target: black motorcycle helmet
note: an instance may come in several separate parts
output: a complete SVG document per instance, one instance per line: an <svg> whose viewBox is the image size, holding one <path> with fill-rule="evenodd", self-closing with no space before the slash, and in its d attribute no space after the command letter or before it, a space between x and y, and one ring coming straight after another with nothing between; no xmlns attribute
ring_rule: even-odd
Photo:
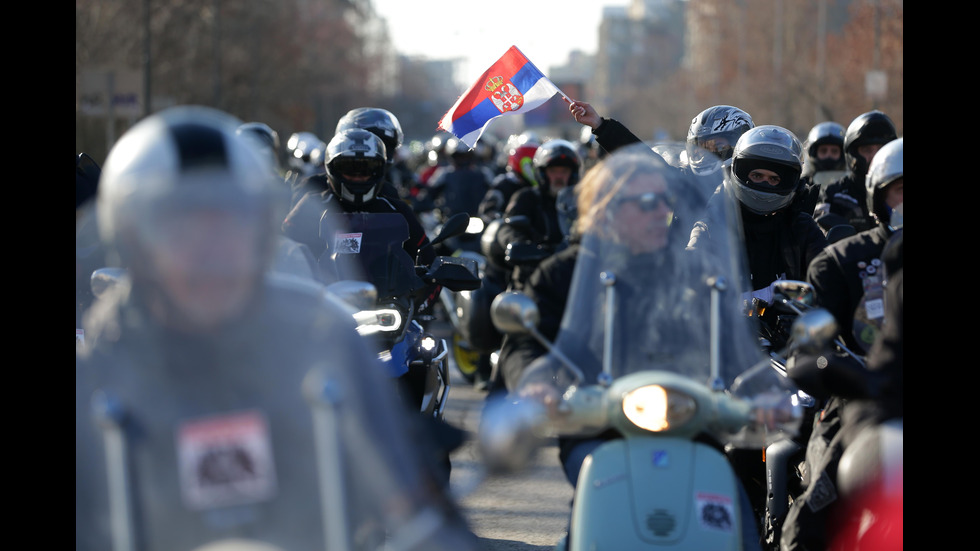
<svg viewBox="0 0 980 551"><path fill-rule="evenodd" d="M561 139L553 139L545 142L536 150L532 162L539 187L550 193L546 169L551 166L566 166L572 168L572 173L568 182L568 187L574 187L579 181L582 163L577 146L567 140Z"/></svg>
<svg viewBox="0 0 980 551"><path fill-rule="evenodd" d="M865 145L879 144L883 145L897 138L896 128L891 118L879 110L873 110L857 116L850 124L845 134L844 143L844 152L848 169L856 176L862 177L866 175L869 167L867 161L857 151L860 146Z"/></svg>
<svg viewBox="0 0 980 551"><path fill-rule="evenodd" d="M473 164L476 160L476 152L459 139L454 136L446 138L444 154L449 157L452 164L459 167L467 166Z"/></svg>
<svg viewBox="0 0 980 551"><path fill-rule="evenodd" d="M377 197L383 185L388 164L385 145L380 138L367 130L352 128L336 133L327 146L326 173L330 187L341 202L348 206L358 208ZM365 180L355 180L351 177L366 177Z"/></svg>
<svg viewBox="0 0 980 551"><path fill-rule="evenodd" d="M236 132L240 135L244 135L255 139L262 149L269 154L271 162L277 171L281 168L280 155L280 149L281 145L278 133L267 124L260 122L254 121L244 123L239 126Z"/></svg>
<svg viewBox="0 0 980 551"><path fill-rule="evenodd" d="M873 214L879 223L885 225L891 225L891 210L886 204L884 198L884 190L891 184L904 177L903 160L903 138L899 138L889 142L879 150L871 162L865 182L867 203L869 211Z"/></svg>
<svg viewBox="0 0 980 551"><path fill-rule="evenodd" d="M76 155L76 210L77 210L96 196L101 169L94 159L86 153L83 152Z"/></svg>
<svg viewBox="0 0 980 551"><path fill-rule="evenodd" d="M845 170L844 143L845 129L841 124L831 121L827 121L816 124L810 131L807 138L807 161L812 168L813 172L840 170ZM820 160L817 156L817 150L822 145L837 145L841 150L841 156L838 160L828 159Z"/></svg>
<svg viewBox="0 0 980 551"><path fill-rule="evenodd" d="M403 143L404 135L397 117L389 111L381 108L363 107L350 110L339 120L336 129L336 133L353 128L367 130L379 137L382 141L386 149L388 162L392 162L396 151Z"/></svg>
<svg viewBox="0 0 980 551"><path fill-rule="evenodd" d="M744 133L755 126L751 116L741 109L728 105L717 105L704 110L692 120L687 136L686 145L688 164L694 173L700 175L712 174L720 168L723 162L732 157L734 145ZM719 138L723 138L725 143L719 143ZM705 151L711 155L704 155Z"/></svg>
<svg viewBox="0 0 980 551"><path fill-rule="evenodd" d="M790 205L797 188L803 165L803 157L802 146L795 134L785 128L773 125L763 125L751 129L743 134L736 143L732 157L731 180L735 196L747 209L757 214L769 214ZM748 174L756 169L764 169L774 171L781 179L776 187L766 183L753 183Z"/></svg>

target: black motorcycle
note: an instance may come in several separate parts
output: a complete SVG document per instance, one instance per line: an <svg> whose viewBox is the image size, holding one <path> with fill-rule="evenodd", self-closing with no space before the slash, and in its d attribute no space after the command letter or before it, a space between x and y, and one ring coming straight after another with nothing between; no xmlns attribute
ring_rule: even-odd
<svg viewBox="0 0 980 551"><path fill-rule="evenodd" d="M402 246L409 237L408 224L401 215L393 213L339 213L325 215L321 221L321 235L327 238L328 252L320 257L320 266L325 278L334 281L327 287L354 303L360 332L376 340L379 356L391 377L398 380L410 403L426 416L441 419L450 387L447 359L448 348L444 339L432 337L418 321L418 293L427 286L436 285L455 291L478 289L481 284L475 260L465 258L438 255L429 266L418 266ZM468 216L459 215L449 220L427 246L433 247L465 231ZM359 287L358 282L370 285Z"/></svg>

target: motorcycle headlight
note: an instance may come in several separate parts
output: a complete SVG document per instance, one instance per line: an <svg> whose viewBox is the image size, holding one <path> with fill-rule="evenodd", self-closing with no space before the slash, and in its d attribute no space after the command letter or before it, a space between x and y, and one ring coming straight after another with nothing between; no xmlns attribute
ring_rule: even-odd
<svg viewBox="0 0 980 551"><path fill-rule="evenodd" d="M680 426L692 419L697 411L696 401L690 396L682 392L657 385L648 385L631 391L625 394L622 401L622 410L627 419L639 428L654 432L659 432Z"/></svg>
<svg viewBox="0 0 980 551"><path fill-rule="evenodd" d="M357 330L360 335L368 335L380 332L396 334L403 329L404 325L405 317L400 310L394 307L386 307L373 310L368 310L360 311L354 314L355 319L357 323Z"/></svg>

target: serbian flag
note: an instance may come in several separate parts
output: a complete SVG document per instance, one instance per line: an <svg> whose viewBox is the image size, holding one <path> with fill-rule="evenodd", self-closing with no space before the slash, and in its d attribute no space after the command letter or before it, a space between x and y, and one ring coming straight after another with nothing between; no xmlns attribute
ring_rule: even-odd
<svg viewBox="0 0 980 551"><path fill-rule="evenodd" d="M562 92L515 46L511 46L506 53L483 74L456 102L439 123L438 128L453 134L472 149L492 119L506 115L524 114L544 104L556 93Z"/></svg>

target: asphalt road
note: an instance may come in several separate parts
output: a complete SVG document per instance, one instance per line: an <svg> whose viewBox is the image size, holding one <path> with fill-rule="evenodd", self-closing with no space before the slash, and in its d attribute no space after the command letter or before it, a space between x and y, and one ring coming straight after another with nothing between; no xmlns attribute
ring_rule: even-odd
<svg viewBox="0 0 980 551"><path fill-rule="evenodd" d="M451 486L469 521L471 529L479 536L486 551L550 551L564 534L570 513L572 489L566 480L559 464L557 447L551 443L539 449L532 464L524 471L503 476L486 477L482 474L481 463L475 448L475 436L487 392L477 390L464 380L454 365L450 365L451 385L445 417L446 421L469 432L472 438L451 456L452 467ZM437 328L431 327L433 334L441 333Z"/></svg>

